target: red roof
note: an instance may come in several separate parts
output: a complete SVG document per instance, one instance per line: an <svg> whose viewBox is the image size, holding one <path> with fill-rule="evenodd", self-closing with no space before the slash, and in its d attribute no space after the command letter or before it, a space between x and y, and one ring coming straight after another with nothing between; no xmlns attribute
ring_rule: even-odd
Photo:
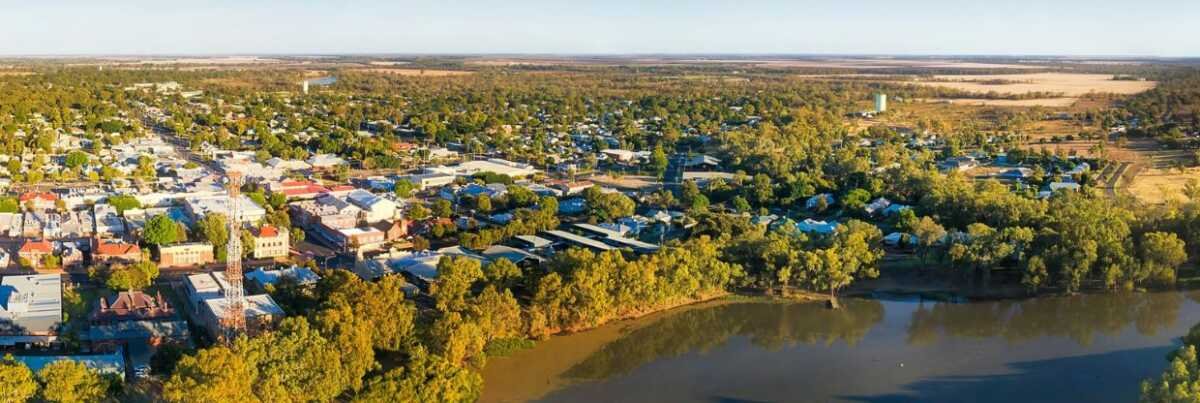
<svg viewBox="0 0 1200 403"><path fill-rule="evenodd" d="M122 256L130 254L140 254L140 248L135 244L130 244L118 242L100 241L95 250L94 253L99 255L118 256Z"/></svg>
<svg viewBox="0 0 1200 403"><path fill-rule="evenodd" d="M319 185L308 183L310 184L296 185L284 185L286 186L282 191L282 193L289 197L305 195L313 195L330 192L328 189Z"/></svg>
<svg viewBox="0 0 1200 403"><path fill-rule="evenodd" d="M40 199L50 201L55 201L59 199L55 194L47 192L26 192L20 196L20 201L24 202L35 199Z"/></svg>
<svg viewBox="0 0 1200 403"><path fill-rule="evenodd" d="M42 253L52 253L53 249L52 245L49 241L43 240L38 241L28 240L20 247L19 253L27 253L31 252Z"/></svg>
<svg viewBox="0 0 1200 403"><path fill-rule="evenodd" d="M332 189L333 192L337 192L350 191L357 189L353 186L347 185L340 185L333 188Z"/></svg>
<svg viewBox="0 0 1200 403"><path fill-rule="evenodd" d="M262 226L259 232L259 237L275 237L279 235L278 229L271 225L267 224Z"/></svg>

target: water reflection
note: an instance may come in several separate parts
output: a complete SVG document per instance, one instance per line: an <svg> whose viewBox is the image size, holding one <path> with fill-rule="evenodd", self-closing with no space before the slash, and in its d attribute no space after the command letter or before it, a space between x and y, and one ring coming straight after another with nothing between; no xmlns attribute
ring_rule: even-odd
<svg viewBox="0 0 1200 403"><path fill-rule="evenodd" d="M1062 336L1082 345L1090 345L1097 335L1114 335L1132 323L1139 335L1154 335L1163 329L1174 326L1184 299L1183 293L1133 293L1082 295L1021 300L966 303L962 304L945 303L919 304L913 313L907 332L909 345L927 345L935 343L944 337L971 338L1001 337L1011 342L1019 342L1046 336Z"/></svg>
<svg viewBox="0 0 1200 403"><path fill-rule="evenodd" d="M733 303L705 309L691 310L667 317L650 325L633 331L618 340L609 343L583 361L570 368L564 375L569 378L591 380L597 380L627 373L647 363L692 352L705 352L723 345L734 336L746 337L752 344L763 349L774 350L800 343L829 345L840 341L852 346L863 338L869 330L884 318L884 304L875 300L847 300L844 309L834 310L825 309L821 304L771 303Z"/></svg>
<svg viewBox="0 0 1200 403"><path fill-rule="evenodd" d="M1195 295L1171 292L1082 295L1030 299L963 303L943 302L903 302L856 299L846 300L843 309L829 311L820 304L741 302L681 312L635 330L605 345L582 361L574 364L563 376L578 380L600 380L628 373L648 363L689 353L705 353L722 346L735 337L743 337L758 349L777 350L801 344L812 345L831 345L839 341L853 347L884 319L886 309L896 315L908 315L900 323L907 345L926 346L952 339L983 339L998 338L1012 344L1048 337L1063 337L1079 345L1088 346L1100 335L1114 335L1132 326L1139 335L1152 336L1175 325L1185 298L1196 298Z"/></svg>

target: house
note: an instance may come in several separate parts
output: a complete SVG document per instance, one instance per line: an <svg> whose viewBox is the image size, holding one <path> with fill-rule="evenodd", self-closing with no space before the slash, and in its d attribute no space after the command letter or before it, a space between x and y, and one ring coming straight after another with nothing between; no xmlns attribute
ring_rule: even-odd
<svg viewBox="0 0 1200 403"><path fill-rule="evenodd" d="M59 199L57 195L49 192L45 192L29 191L19 196L19 201L22 206L30 206L35 210L50 210L56 208L56 203Z"/></svg>
<svg viewBox="0 0 1200 403"><path fill-rule="evenodd" d="M864 209L867 214L872 215L882 211L891 205L891 201L885 198L880 197L865 206Z"/></svg>
<svg viewBox="0 0 1200 403"><path fill-rule="evenodd" d="M346 196L346 200L361 209L361 218L368 223L375 223L393 219L396 214L398 206L396 202L361 189L355 189Z"/></svg>
<svg viewBox="0 0 1200 403"><path fill-rule="evenodd" d="M35 268L41 267L43 260L48 256L52 255L54 249L52 243L46 240L31 240L27 239L22 245L19 250L18 255L23 266L29 266Z"/></svg>
<svg viewBox="0 0 1200 403"><path fill-rule="evenodd" d="M960 172L972 169L979 165L978 161L974 158L969 156L964 156L962 157L955 157L949 158L937 164L939 170L946 172L956 171Z"/></svg>
<svg viewBox="0 0 1200 403"><path fill-rule="evenodd" d="M315 154L306 161L314 170L325 170L337 168L339 166L348 164L347 161L342 158L332 154Z"/></svg>
<svg viewBox="0 0 1200 403"><path fill-rule="evenodd" d="M186 243L159 247L159 253L160 257L159 266L164 268L169 267L184 267L209 264L214 262L214 254L213 245L208 243L197 242L195 243Z"/></svg>
<svg viewBox="0 0 1200 403"><path fill-rule="evenodd" d="M253 239L253 250L252 255L254 259L269 259L287 257L290 251L289 238L289 234L280 230L273 225L265 224L258 228L254 228L250 232Z"/></svg>
<svg viewBox="0 0 1200 403"><path fill-rule="evenodd" d="M98 304L91 314L89 319L92 323L99 324L123 321L158 320L172 319L175 315L175 310L160 293L152 296L140 291L123 291L112 297L101 297Z"/></svg>
<svg viewBox="0 0 1200 403"><path fill-rule="evenodd" d="M797 229L802 232L826 235L835 233L838 225L837 221L822 221L810 219L806 219L796 224Z"/></svg>
<svg viewBox="0 0 1200 403"><path fill-rule="evenodd" d="M891 216L899 214L906 210L911 210L913 207L906 205L897 203L893 203L883 210L883 216Z"/></svg>
<svg viewBox="0 0 1200 403"><path fill-rule="evenodd" d="M62 320L62 279L60 274L39 274L31 275L4 276L0 281L0 345L9 346L20 344L47 344L57 339L57 329Z"/></svg>
<svg viewBox="0 0 1200 403"><path fill-rule="evenodd" d="M813 210L817 209L822 207L822 200L824 203L824 207L828 207L834 205L835 201L836 200L832 194L826 193L822 193L808 198L805 204L806 209Z"/></svg>
<svg viewBox="0 0 1200 403"><path fill-rule="evenodd" d="M1020 167L1007 170L999 175L999 178L1003 179L1014 180L1022 180L1030 178L1034 175L1034 171L1029 168Z"/></svg>
<svg viewBox="0 0 1200 403"><path fill-rule="evenodd" d="M92 249L92 262L95 264L133 263L140 262L143 258L140 248L137 244L120 242L115 240L104 240L94 237Z"/></svg>
<svg viewBox="0 0 1200 403"><path fill-rule="evenodd" d="M883 237L882 241L885 245L893 247L900 247L905 246L910 247L914 247L918 245L919 239L914 235L906 233L896 232L892 232Z"/></svg>

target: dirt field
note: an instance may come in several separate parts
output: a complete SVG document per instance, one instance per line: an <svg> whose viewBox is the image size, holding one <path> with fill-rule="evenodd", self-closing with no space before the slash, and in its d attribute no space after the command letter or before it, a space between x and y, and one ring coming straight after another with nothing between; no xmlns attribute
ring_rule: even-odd
<svg viewBox="0 0 1200 403"><path fill-rule="evenodd" d="M1035 92L1046 92L1061 93L1067 97L1077 97L1091 92L1125 94L1134 94L1154 88L1155 83L1151 81L1136 81L1112 80L1112 75L1104 74L1050 73L1034 73L1030 74L969 75L939 75L930 80L920 80L916 82L922 85L947 87L967 91L984 93L994 91L999 93L1020 94Z"/></svg>
<svg viewBox="0 0 1200 403"><path fill-rule="evenodd" d="M998 99L975 99L965 98L935 99L932 101L943 102L948 102L952 104L959 105L994 106L1005 106L1028 107L1040 106L1051 107L1071 107L1077 100L1078 98L1064 97L1062 98L1051 98L1029 99L1016 100Z"/></svg>
<svg viewBox="0 0 1200 403"><path fill-rule="evenodd" d="M1129 193L1133 195L1142 202L1154 204L1161 203L1171 199L1183 200L1183 188L1190 180L1200 180L1200 168L1188 168L1183 172L1173 169L1152 168L1142 172L1135 178L1127 189Z"/></svg>
<svg viewBox="0 0 1200 403"><path fill-rule="evenodd" d="M409 76L437 77L456 76L474 74L472 71L448 70L422 69L408 68L371 68L355 70L363 72Z"/></svg>

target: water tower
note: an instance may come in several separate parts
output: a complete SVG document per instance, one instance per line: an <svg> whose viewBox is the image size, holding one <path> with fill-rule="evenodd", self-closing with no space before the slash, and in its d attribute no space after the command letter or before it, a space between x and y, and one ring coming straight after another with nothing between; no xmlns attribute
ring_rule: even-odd
<svg viewBox="0 0 1200 403"><path fill-rule="evenodd" d="M887 98L886 94L882 93L875 93L874 96L875 112L878 113L885 112L887 107Z"/></svg>

